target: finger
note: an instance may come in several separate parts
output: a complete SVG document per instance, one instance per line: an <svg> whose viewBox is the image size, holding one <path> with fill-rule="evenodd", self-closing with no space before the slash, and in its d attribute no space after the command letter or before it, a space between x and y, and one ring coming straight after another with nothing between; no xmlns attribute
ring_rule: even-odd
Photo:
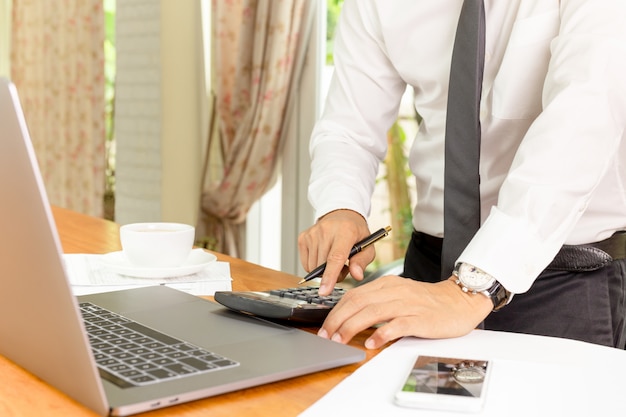
<svg viewBox="0 0 626 417"><path fill-rule="evenodd" d="M351 259L348 264L351 277L358 281L362 281L364 277L364 270L367 263L363 263L358 261L358 260Z"/></svg>
<svg viewBox="0 0 626 417"><path fill-rule="evenodd" d="M321 257L324 250L320 245L322 244L320 243L314 244L309 245L309 249L307 261L305 268L306 271L309 272L318 267L321 263L318 259Z"/></svg>
<svg viewBox="0 0 626 417"><path fill-rule="evenodd" d="M466 331L460 329L457 331L454 326L447 327L443 326L437 326L438 321L436 317L431 317L427 314L401 316L391 319L376 329L370 337L365 342L365 347L369 349L376 349L380 348L386 344L404 336L412 336L424 338L444 338L462 336L470 331L472 327L468 327Z"/></svg>
<svg viewBox="0 0 626 417"><path fill-rule="evenodd" d="M330 294L333 290L337 282L343 280L347 274L347 269L345 265L340 265L338 271L335 271L336 267L328 262L326 268L322 276L318 293L321 296L326 296Z"/></svg>
<svg viewBox="0 0 626 417"><path fill-rule="evenodd" d="M324 238L324 234L319 232L319 226L315 225L299 235L298 240L298 247L300 255L301 263L305 271L309 272L316 268L320 265L325 262L325 257L330 244L327 238Z"/></svg>
<svg viewBox="0 0 626 417"><path fill-rule="evenodd" d="M341 325L331 336L332 340L343 343L347 343L356 335L362 331L371 327L391 320L401 314L404 309L405 305L401 300L394 300L389 302L378 302L370 303L344 321ZM384 344L386 342L381 339L380 343Z"/></svg>
<svg viewBox="0 0 626 417"><path fill-rule="evenodd" d="M315 246L311 247L308 236L307 232L303 232L299 234L297 242L300 259L301 264L305 271L310 271L309 266L309 259L311 250L315 249Z"/></svg>
<svg viewBox="0 0 626 417"><path fill-rule="evenodd" d="M404 336L411 335L419 337L421 333L419 329L415 329L416 323L422 322L424 320L417 320L417 318L412 316L404 316L392 320L377 328L371 336L366 340L364 344L367 349L378 349L390 342Z"/></svg>
<svg viewBox="0 0 626 417"><path fill-rule="evenodd" d="M385 279L381 278L381 282L375 281L350 290L346 293L335 307L331 311L324 322L321 329L321 336L325 335L329 338L335 337L340 339L346 343L358 332L387 318L382 311L375 310L380 307L371 308L373 305L377 306L381 303L387 302L395 297L391 291L386 291L382 290Z"/></svg>
<svg viewBox="0 0 626 417"><path fill-rule="evenodd" d="M349 273L349 269L347 265L344 265L344 266L341 271L339 276L338 281L339 282L343 281Z"/></svg>
<svg viewBox="0 0 626 417"><path fill-rule="evenodd" d="M326 267L324 271L320 285L319 294L323 296L330 294L336 283L340 278L343 279L348 271L344 271L344 270L352 245L353 247L353 238L340 235L335 238L329 251L326 261Z"/></svg>
<svg viewBox="0 0 626 417"><path fill-rule="evenodd" d="M363 280L364 276L364 272L366 268L375 258L376 254L375 250L373 246L369 246L356 255L349 259L348 263L350 275L356 280L359 281Z"/></svg>

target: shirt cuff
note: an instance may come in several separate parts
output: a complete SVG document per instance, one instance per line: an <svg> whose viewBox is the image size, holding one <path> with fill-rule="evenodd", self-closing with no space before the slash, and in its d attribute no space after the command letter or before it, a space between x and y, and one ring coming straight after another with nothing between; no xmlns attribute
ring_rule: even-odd
<svg viewBox="0 0 626 417"><path fill-rule="evenodd" d="M466 262L479 268L496 278L507 290L515 294L528 291L535 280L553 259L562 246L562 242L558 242L540 238L531 225L522 220L514 218L493 207L489 216L459 258L458 262Z"/></svg>

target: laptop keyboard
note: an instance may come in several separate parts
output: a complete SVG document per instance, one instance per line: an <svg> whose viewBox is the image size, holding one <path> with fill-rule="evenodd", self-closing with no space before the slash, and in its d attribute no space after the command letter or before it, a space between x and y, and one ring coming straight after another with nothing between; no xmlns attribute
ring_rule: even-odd
<svg viewBox="0 0 626 417"><path fill-rule="evenodd" d="M237 362L144 326L132 320L93 304L86 302L79 305L101 377L122 388L149 385L157 382L210 372L238 366Z"/></svg>

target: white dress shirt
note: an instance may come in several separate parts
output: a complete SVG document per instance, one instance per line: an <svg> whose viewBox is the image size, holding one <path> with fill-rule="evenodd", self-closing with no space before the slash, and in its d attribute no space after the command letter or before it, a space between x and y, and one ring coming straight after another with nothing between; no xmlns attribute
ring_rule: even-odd
<svg viewBox="0 0 626 417"><path fill-rule="evenodd" d="M486 0L486 54L481 109L482 137L480 174L481 184L482 226L459 259L476 266L496 277L510 292L524 293L564 244L590 243L607 238L616 230L626 229L626 0ZM400 99L407 85L415 87L415 107L423 119L409 155L409 163L416 180L417 200L413 218L414 229L436 236L443 236L443 194L444 138L449 68L456 25L463 0L346 0L336 33L334 74L323 116L316 125L311 139L312 173L308 195L318 217L338 208L348 208L368 217L378 167L387 150L386 132L397 116Z"/></svg>

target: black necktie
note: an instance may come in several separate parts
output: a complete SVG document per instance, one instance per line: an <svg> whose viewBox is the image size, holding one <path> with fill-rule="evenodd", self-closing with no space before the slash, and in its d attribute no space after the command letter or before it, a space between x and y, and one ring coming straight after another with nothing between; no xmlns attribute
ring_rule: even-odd
<svg viewBox="0 0 626 417"><path fill-rule="evenodd" d="M444 236L442 252L442 279L447 279L451 274L456 260L480 227L479 163L481 129L479 117L484 61L485 19L484 5L482 0L465 0L461 11L452 55L447 114L445 144L444 207Z"/></svg>

